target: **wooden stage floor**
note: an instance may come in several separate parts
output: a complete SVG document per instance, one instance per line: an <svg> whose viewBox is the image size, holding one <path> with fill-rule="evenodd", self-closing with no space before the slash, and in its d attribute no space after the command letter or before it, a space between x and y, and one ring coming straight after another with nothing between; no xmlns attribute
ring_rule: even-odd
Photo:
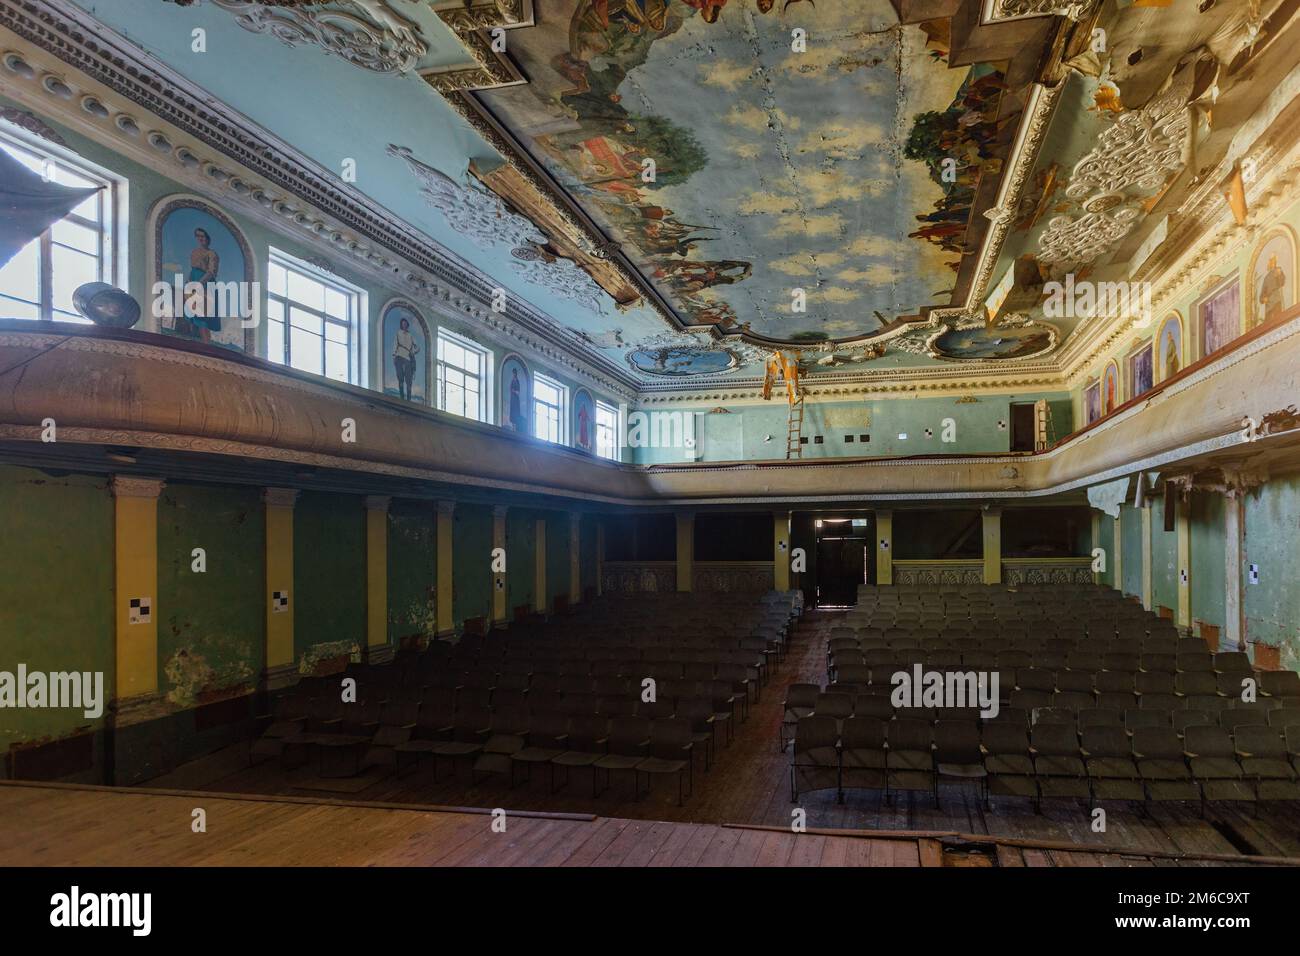
<svg viewBox="0 0 1300 956"><path fill-rule="evenodd" d="M925 867L1186 866L1300 863L1280 858L1208 857L1101 849L947 833L820 831L795 834L788 829L507 811L504 831L495 830L490 810L333 802L318 798L223 796L210 793L0 781L0 866L581 866L602 867L833 866ZM192 832L195 808L205 811L206 832Z"/></svg>

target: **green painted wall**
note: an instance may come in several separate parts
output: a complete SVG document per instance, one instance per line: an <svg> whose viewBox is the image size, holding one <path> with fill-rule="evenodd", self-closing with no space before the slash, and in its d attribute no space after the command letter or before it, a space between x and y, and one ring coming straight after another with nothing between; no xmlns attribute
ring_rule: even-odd
<svg viewBox="0 0 1300 956"><path fill-rule="evenodd" d="M1114 519L1107 514L1099 514L1098 521L1098 539L1090 545L1089 552L1095 547L1101 547L1105 553L1105 571L1101 572L1099 581L1109 587L1115 587L1114 560Z"/></svg>
<svg viewBox="0 0 1300 956"><path fill-rule="evenodd" d="M598 561L597 546L597 519L592 516L585 516L581 525L580 548L580 570L581 592L584 597L589 589L595 589L597 585L597 565Z"/></svg>
<svg viewBox="0 0 1300 956"><path fill-rule="evenodd" d="M507 514L507 618L513 621L514 609L521 606L531 608L534 600L535 527L534 522L539 513L529 509L511 508Z"/></svg>
<svg viewBox="0 0 1300 956"><path fill-rule="evenodd" d="M1121 511L1122 561L1122 589L1124 594L1141 597L1142 591L1142 519L1141 510L1124 504Z"/></svg>
<svg viewBox="0 0 1300 956"><path fill-rule="evenodd" d="M73 475L58 477L32 469L0 466L0 569L0 577L6 584L8 598L0 603L0 669L13 673L20 662L31 671L102 672L104 713L113 694L115 671L113 594L114 578L114 503L105 478ZM83 726L102 727L104 720L85 718L84 710L0 708L0 750L20 741L64 736Z"/></svg>
<svg viewBox="0 0 1300 956"><path fill-rule="evenodd" d="M1300 587L1296 587L1296 572L1300 559L1300 476L1295 474L1271 480L1245 498L1245 544L1243 598L1247 641L1254 643L1264 643L1281 646L1283 666L1300 670ZM1259 582L1251 585L1248 572L1251 564L1259 566Z"/></svg>
<svg viewBox="0 0 1300 956"><path fill-rule="evenodd" d="M437 555L436 540L436 507L430 502L406 501L395 499L390 504L388 521L387 572L388 594L388 635L390 642L396 643L405 637L418 634L428 637L436 632L435 606L432 589L436 586Z"/></svg>
<svg viewBox="0 0 1300 956"><path fill-rule="evenodd" d="M1164 532L1164 502L1158 499L1151 504L1152 538L1152 583L1154 604L1176 610L1178 602L1178 590L1179 570L1177 558L1177 531Z"/></svg>
<svg viewBox="0 0 1300 956"><path fill-rule="evenodd" d="M360 497L316 492L304 492L298 497L294 517L294 582L296 601L294 606L295 654L298 660L312 647L324 643L344 642L364 647L366 640L366 574L363 502Z"/></svg>
<svg viewBox="0 0 1300 956"><path fill-rule="evenodd" d="M453 524L453 616L457 626L467 618L490 617L492 596L491 566L490 559L492 544L492 512L489 506L462 504L455 509ZM510 563L508 550L507 573L515 574L515 566Z"/></svg>
<svg viewBox="0 0 1300 956"><path fill-rule="evenodd" d="M1010 451L1010 404L1048 399L1052 410L1053 437L1062 438L1072 430L1070 394L1066 393L1035 393L978 397L906 397L849 402L806 401L802 434L810 439L803 447L803 458L907 456L911 455L996 453ZM696 429L701 461L785 459L788 408L782 394L767 403L728 406L729 413L697 414ZM626 449L630 461L649 464L687 460L684 448L639 447ZM944 420L951 417L955 427L953 442L942 442ZM710 412L718 406L689 408L671 406L667 410L689 414ZM871 436L868 443L860 441L863 434ZM653 419L647 433L655 434ZM820 445L814 441L818 434L824 439Z"/></svg>
<svg viewBox="0 0 1300 956"><path fill-rule="evenodd" d="M1200 621L1223 628L1225 624L1224 603L1225 582L1224 563L1224 515L1225 503L1222 494L1198 492L1193 494L1191 501L1191 613L1193 622Z"/></svg>
<svg viewBox="0 0 1300 956"><path fill-rule="evenodd" d="M258 489L172 484L165 485L158 503L158 688L173 706L184 707L254 688L265 662L264 579L264 510ZM206 572L194 572L194 548L205 550Z"/></svg>
<svg viewBox="0 0 1300 956"><path fill-rule="evenodd" d="M570 576L569 559L569 521L567 513L553 511L545 513L546 523L546 583L547 587L546 606L548 611L554 610L556 596L568 596Z"/></svg>

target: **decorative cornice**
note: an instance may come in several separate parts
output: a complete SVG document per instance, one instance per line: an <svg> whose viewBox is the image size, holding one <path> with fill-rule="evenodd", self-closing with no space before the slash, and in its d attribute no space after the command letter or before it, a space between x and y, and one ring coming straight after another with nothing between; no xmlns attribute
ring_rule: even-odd
<svg viewBox="0 0 1300 956"><path fill-rule="evenodd" d="M263 490L262 498L265 505L276 507L294 507L299 494L298 489L273 487L268 487Z"/></svg>
<svg viewBox="0 0 1300 956"><path fill-rule="evenodd" d="M506 30L533 25L530 0L492 0L476 4L471 0L463 0L456 4L445 4L434 11L447 28L456 35L473 60L473 66L420 70L418 75L450 101L460 91L496 88L521 84L527 82L507 53L493 51L491 41L486 34L495 29Z"/></svg>
<svg viewBox="0 0 1300 956"><path fill-rule="evenodd" d="M0 49L0 75L23 81L7 85L6 94L46 111L75 128L212 197L240 205L246 213L276 229L296 232L303 243L328 245L355 268L405 287L422 303L519 342L545 360L618 396L631 396L637 380L611 358L580 340L560 323L513 295L506 314L493 313L490 302L500 284L312 161L273 134L225 106L192 81L144 53L106 25L96 23L93 34L85 27L89 15L68 0L0 0L0 26L82 74L90 84L75 83L57 66L33 62L37 57L11 49Z"/></svg>
<svg viewBox="0 0 1300 956"><path fill-rule="evenodd" d="M1014 218L1011 211L1017 209L1027 181L1036 163L1065 82L1059 82L1053 86L1034 84L1007 164L1009 172L1001 179L996 204L984 213L992 221L985 234L981 248L979 262L965 300L965 309L969 311L979 308L987 291Z"/></svg>
<svg viewBox="0 0 1300 956"><path fill-rule="evenodd" d="M115 498L132 498L157 499L160 495L166 479L116 475L111 479L111 490Z"/></svg>

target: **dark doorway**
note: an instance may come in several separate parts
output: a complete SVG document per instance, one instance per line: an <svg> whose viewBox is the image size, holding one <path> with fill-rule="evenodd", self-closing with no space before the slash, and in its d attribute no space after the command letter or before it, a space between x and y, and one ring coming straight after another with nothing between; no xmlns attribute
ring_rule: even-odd
<svg viewBox="0 0 1300 956"><path fill-rule="evenodd" d="M1032 452L1035 448L1035 403L1014 403L1010 406L1011 414L1011 452Z"/></svg>
<svg viewBox="0 0 1300 956"><path fill-rule="evenodd" d="M862 519L822 519L817 533L816 584L818 607L851 607L856 605L858 588L865 580L868 569L866 553L870 544L868 523Z"/></svg>

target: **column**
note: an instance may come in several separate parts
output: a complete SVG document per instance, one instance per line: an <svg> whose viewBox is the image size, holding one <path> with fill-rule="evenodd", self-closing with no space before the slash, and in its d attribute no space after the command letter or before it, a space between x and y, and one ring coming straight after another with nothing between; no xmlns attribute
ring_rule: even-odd
<svg viewBox="0 0 1300 956"><path fill-rule="evenodd" d="M1245 651L1245 630L1242 625L1242 612L1243 530L1243 491L1230 487L1225 496L1225 531L1224 538L1225 560L1225 631L1221 637L1221 645Z"/></svg>
<svg viewBox="0 0 1300 956"><path fill-rule="evenodd" d="M569 514L569 604L572 609L582 602L581 570L581 514L575 513Z"/></svg>
<svg viewBox="0 0 1300 956"><path fill-rule="evenodd" d="M676 514L676 552L677 592L691 592L693 585L694 529L694 514L690 512Z"/></svg>
<svg viewBox="0 0 1300 956"><path fill-rule="evenodd" d="M1176 537L1178 574L1177 589L1176 626L1190 633L1192 627L1190 602L1191 590L1190 511L1191 505L1190 494L1184 492L1179 501L1175 532Z"/></svg>
<svg viewBox="0 0 1300 956"><path fill-rule="evenodd" d="M388 513L391 499L386 496L366 496L364 500L365 516L367 617L366 622L368 655L377 647L388 645L388 606L387 561Z"/></svg>
<svg viewBox="0 0 1300 956"><path fill-rule="evenodd" d="M547 594L546 553L546 519L537 519L535 523L535 543L534 566L535 581L534 592L534 610L544 615L548 613L550 603Z"/></svg>
<svg viewBox="0 0 1300 956"><path fill-rule="evenodd" d="M293 549L294 527L294 507L298 494L298 490L285 488L266 488L263 492L265 516L265 547L266 667L268 671L278 668L291 668L294 662L294 560Z"/></svg>
<svg viewBox="0 0 1300 956"><path fill-rule="evenodd" d="M1144 609L1152 610L1153 606L1152 573L1152 514L1149 504L1145 504L1141 509L1142 532L1141 537L1141 555L1142 563L1141 586L1141 598Z"/></svg>
<svg viewBox="0 0 1300 956"><path fill-rule="evenodd" d="M508 621L507 602L507 577L510 557L507 551L507 524L508 506L498 505L493 507L492 547L493 553L489 556L492 581L492 607L491 622L492 626L504 626Z"/></svg>
<svg viewBox="0 0 1300 956"><path fill-rule="evenodd" d="M982 513L983 565L983 584L1000 584L1002 580L1001 551L1001 508L985 508Z"/></svg>
<svg viewBox="0 0 1300 956"><path fill-rule="evenodd" d="M1123 593L1123 562L1122 529L1121 525L1123 513L1122 505L1114 520L1113 527L1111 564L1112 568L1112 579L1114 587Z"/></svg>
<svg viewBox="0 0 1300 956"><path fill-rule="evenodd" d="M791 511L782 511L774 513L774 588L779 591L786 591L790 589L791 547Z"/></svg>
<svg viewBox="0 0 1300 956"><path fill-rule="evenodd" d="M876 511L877 536L877 566L876 581L877 585L892 585L892 511Z"/></svg>
<svg viewBox="0 0 1300 956"><path fill-rule="evenodd" d="M112 697L119 701L157 692L157 621L160 610L157 606L157 502L164 483L163 479L114 476L111 485L115 501L115 683Z"/></svg>
<svg viewBox="0 0 1300 956"><path fill-rule="evenodd" d="M453 528L455 501L441 500L437 502L436 525L436 537L437 555L435 609L437 636L441 637L454 633L455 628L453 600Z"/></svg>

